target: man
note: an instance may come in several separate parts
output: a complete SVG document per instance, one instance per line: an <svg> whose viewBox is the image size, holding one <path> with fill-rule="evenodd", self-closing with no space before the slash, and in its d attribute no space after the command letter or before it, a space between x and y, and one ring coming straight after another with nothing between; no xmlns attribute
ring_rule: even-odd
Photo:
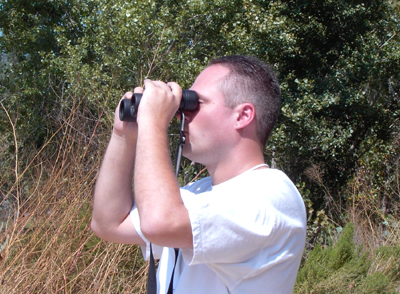
<svg viewBox="0 0 400 294"><path fill-rule="evenodd" d="M182 91L178 84L144 80L144 88L136 88L135 92L143 93L138 112L137 123L120 122L116 111L112 136L104 158L95 189L92 228L96 235L108 241L141 245L146 258L149 252L149 242L163 248L158 274L158 293L167 293L175 261L174 248L180 248L173 279L174 293L219 293L292 293L305 242L306 222L304 203L293 183L280 171L268 168L264 163L263 148L278 116L280 104L280 91L278 82L273 72L266 64L254 57L229 56L214 60L197 78L191 89L199 95L199 106L195 111L185 112L186 118L184 156L207 167L210 176L181 189L171 167L167 135L168 125L178 109ZM132 175L134 179L134 199L131 184ZM132 93L126 93L123 98L131 98Z"/></svg>

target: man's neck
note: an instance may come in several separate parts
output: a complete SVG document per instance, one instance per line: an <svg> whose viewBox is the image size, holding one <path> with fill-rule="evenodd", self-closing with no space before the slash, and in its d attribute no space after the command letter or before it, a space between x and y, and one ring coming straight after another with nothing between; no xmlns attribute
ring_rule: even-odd
<svg viewBox="0 0 400 294"><path fill-rule="evenodd" d="M217 185L235 177L252 168L256 166L264 163L264 160L262 152L251 152L246 153L236 153L243 155L228 156L214 165L208 165L207 168L210 175L212 179L212 184Z"/></svg>

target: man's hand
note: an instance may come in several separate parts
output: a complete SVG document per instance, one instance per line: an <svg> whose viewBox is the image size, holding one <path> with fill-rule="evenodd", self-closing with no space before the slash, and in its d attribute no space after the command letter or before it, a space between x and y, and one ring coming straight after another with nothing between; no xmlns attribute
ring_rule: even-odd
<svg viewBox="0 0 400 294"><path fill-rule="evenodd" d="M124 138L129 141L133 141L136 142L138 129L137 131L137 123L135 122L125 122L120 120L119 116L119 112L121 101L124 99L132 99L133 95L133 93L132 92L128 92L124 94L124 95L121 99L115 111L114 116L114 121L113 132L116 136ZM143 88L139 87L138 87L134 89L134 93L143 93Z"/></svg>
<svg viewBox="0 0 400 294"><path fill-rule="evenodd" d="M179 107L182 96L182 88L176 83L172 82L166 83L159 81L144 80L144 85L145 87L138 111L138 124L145 123L151 123L166 131L170 122L175 115Z"/></svg>

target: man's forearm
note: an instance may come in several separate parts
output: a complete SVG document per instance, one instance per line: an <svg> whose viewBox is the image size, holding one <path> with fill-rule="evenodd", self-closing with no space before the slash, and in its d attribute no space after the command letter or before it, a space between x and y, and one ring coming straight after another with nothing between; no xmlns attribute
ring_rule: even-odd
<svg viewBox="0 0 400 294"><path fill-rule="evenodd" d="M132 179L135 156L135 142L130 141L123 137L113 134L112 136L102 163L95 187L92 221L92 228L98 234L106 234L116 229L128 215L133 205L132 186Z"/></svg>
<svg viewBox="0 0 400 294"><path fill-rule="evenodd" d="M135 180L134 184L136 205L138 206L141 221L142 231L148 239L158 245L173 247L192 247L191 229L187 210L184 205L180 195L179 184L176 178L171 165L167 135L165 130L155 128L150 125L143 125L139 127L139 133L137 151L137 157L135 167Z"/></svg>

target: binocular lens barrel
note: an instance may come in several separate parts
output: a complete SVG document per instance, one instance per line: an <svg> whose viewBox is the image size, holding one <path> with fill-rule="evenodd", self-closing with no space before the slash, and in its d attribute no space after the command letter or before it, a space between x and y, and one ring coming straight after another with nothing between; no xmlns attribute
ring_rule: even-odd
<svg viewBox="0 0 400 294"><path fill-rule="evenodd" d="M123 99L120 104L119 112L119 116L121 121L132 122L136 122L138 108L141 100L142 94L138 93L134 93L132 99ZM196 92L191 90L182 90L182 97L180 105L179 110L184 111L184 110L189 111L195 110L198 106L198 96Z"/></svg>

